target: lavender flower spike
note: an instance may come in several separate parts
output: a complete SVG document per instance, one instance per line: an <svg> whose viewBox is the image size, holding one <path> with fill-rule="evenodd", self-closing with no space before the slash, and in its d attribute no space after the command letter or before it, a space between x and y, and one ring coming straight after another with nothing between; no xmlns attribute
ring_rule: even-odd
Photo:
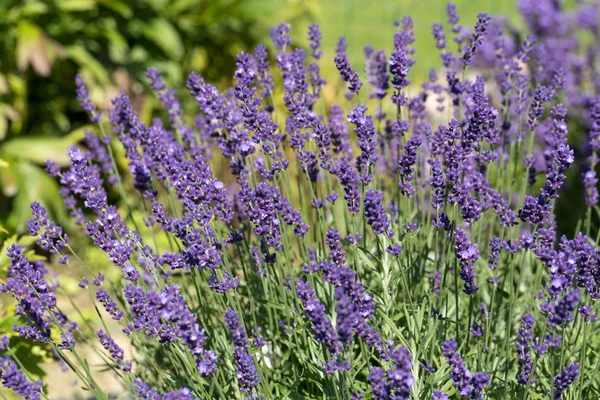
<svg viewBox="0 0 600 400"><path fill-rule="evenodd" d="M83 109L89 116L91 122L96 123L100 121L102 116L100 112L99 113L95 105L92 101L89 96L89 91L87 87L85 82L80 74L77 74L76 77L77 95L77 99L80 103Z"/></svg>

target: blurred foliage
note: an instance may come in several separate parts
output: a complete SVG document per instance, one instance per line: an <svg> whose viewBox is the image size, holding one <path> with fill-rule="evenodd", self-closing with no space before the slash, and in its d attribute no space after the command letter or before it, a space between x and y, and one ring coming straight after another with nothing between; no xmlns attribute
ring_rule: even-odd
<svg viewBox="0 0 600 400"><path fill-rule="evenodd" d="M43 172L43 163L47 158L64 165L67 148L82 139L87 117L80 108L75 95L75 75L80 72L92 88L91 96L101 108L107 108L109 99L124 89L149 116L156 102L144 102L144 73L149 66L156 66L164 75L167 82L175 87L183 87L185 79L192 70L201 72L210 82L226 83L233 74L236 54L266 39L270 25L264 21L270 17L293 21L312 14L311 1L286 1L285 15L274 16L276 8L266 7L260 1L231 0L0 0L0 86L0 227L10 232L22 232L29 213L29 204L34 198L43 203L60 223L65 222L63 207L57 184Z"/></svg>

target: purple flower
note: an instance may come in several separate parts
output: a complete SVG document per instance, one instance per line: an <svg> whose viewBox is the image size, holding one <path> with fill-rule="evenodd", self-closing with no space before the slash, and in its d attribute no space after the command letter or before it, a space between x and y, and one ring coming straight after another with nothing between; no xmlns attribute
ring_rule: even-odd
<svg viewBox="0 0 600 400"><path fill-rule="evenodd" d="M372 180L372 170L377 161L378 157L376 153L377 146L376 135L372 117L365 114L368 108L362 104L355 107L348 116L348 120L355 126L355 131L358 139L358 143L361 153L356 159L357 168L360 174L361 181L367 186Z"/></svg>
<svg viewBox="0 0 600 400"><path fill-rule="evenodd" d="M368 82L374 87L371 91L370 98L382 99L386 96L389 85L389 75L387 70L388 65L387 58L385 51L381 50L372 53L367 57L365 67Z"/></svg>
<svg viewBox="0 0 600 400"><path fill-rule="evenodd" d="M131 362L127 361L124 361L124 350L114 341L115 340L101 329L96 332L98 336L98 340L103 347L119 365L124 371L130 371L132 367Z"/></svg>
<svg viewBox="0 0 600 400"><path fill-rule="evenodd" d="M411 64L406 51L403 49L395 49L392 53L389 62L389 71L392 77L392 87L396 90L391 100L396 104L401 105L405 105L406 101L405 97L402 96L402 90L410 84L410 80L407 78Z"/></svg>
<svg viewBox="0 0 600 400"><path fill-rule="evenodd" d="M535 320L532 314L527 314L522 317L521 326L518 331L516 343L517 351L517 357L519 361L519 372L517 376L517 382L524 385L530 385L536 382L531 377L533 366L533 362L530 349L534 334L533 327Z"/></svg>
<svg viewBox="0 0 600 400"><path fill-rule="evenodd" d="M582 305L578 310L578 311L587 323L592 323L597 321L596 314L597 313L593 311L593 306L588 306Z"/></svg>
<svg viewBox="0 0 600 400"><path fill-rule="evenodd" d="M27 323L25 326L15 325L14 330L20 336L44 343L50 340L50 327L54 323L53 314L58 317L58 312L55 313L56 297L46 280L47 271L42 263L38 261L31 262L22 253L22 245L12 244L8 249L7 253L10 261L6 283L0 285L0 292L9 293L17 299L16 315L22 315Z"/></svg>
<svg viewBox="0 0 600 400"><path fill-rule="evenodd" d="M596 172L590 169L584 173L583 182L585 189L585 201L586 205L591 206L595 206L598 202L598 195L599 197L597 186L598 180L596 177Z"/></svg>
<svg viewBox="0 0 600 400"><path fill-rule="evenodd" d="M478 48L483 42L483 37L486 33L489 23L491 19L487 13L481 13L477 15L478 20L475 26L474 32L471 39L471 45L465 48L462 60L465 65L471 65L473 56Z"/></svg>
<svg viewBox="0 0 600 400"><path fill-rule="evenodd" d="M411 355L405 347L399 346L390 351L389 357L392 367L386 371L377 367L371 367L368 378L371 385L374 400L383 400L390 399L407 400L410 396L410 390L414 382L411 370L412 366Z"/></svg>
<svg viewBox="0 0 600 400"><path fill-rule="evenodd" d="M547 312L548 323L550 327L559 326L572 321L574 317L573 312L576 308L580 300L580 291L577 289L573 289L565 293L563 297L546 305L542 311Z"/></svg>
<svg viewBox="0 0 600 400"><path fill-rule="evenodd" d="M442 391L438 390L434 390L432 394L432 400L449 400L448 396Z"/></svg>
<svg viewBox="0 0 600 400"><path fill-rule="evenodd" d="M234 358L237 368L237 376L241 392L251 393L256 385L261 381L254 364L254 357L247 352L248 348L248 340L245 328L243 326L237 313L233 309L228 308L224 315L227 326L231 333L233 338L234 348Z"/></svg>
<svg viewBox="0 0 600 400"><path fill-rule="evenodd" d="M367 222L373 229L376 234L389 234L390 221L388 216L385 212L383 205L381 203L383 199L383 193L379 191L371 189L366 192L364 202L364 211Z"/></svg>
<svg viewBox="0 0 600 400"><path fill-rule="evenodd" d="M139 399L148 400L197 400L196 397L192 396L191 391L186 388L182 388L178 390L174 391L166 392L161 394L149 388L148 384L138 379L133 381L132 386L136 395Z"/></svg>
<svg viewBox="0 0 600 400"><path fill-rule="evenodd" d="M68 241L68 236L64 234L62 228L49 220L46 209L38 202L34 201L31 205L32 214L34 218L28 221L27 226L31 236L39 236L38 245L52 254L59 254L63 247L67 245Z"/></svg>
<svg viewBox="0 0 600 400"><path fill-rule="evenodd" d="M451 370L450 376L461 397L466 397L479 400L483 400L483 391L490 381L490 378L487 372L483 372L471 373L467 367L461 356L457 351L457 343L453 340L447 340L441 344L442 353L446 358Z"/></svg>
<svg viewBox="0 0 600 400"><path fill-rule="evenodd" d="M80 103L82 108L89 116L91 122L95 123L100 122L102 116L100 112L98 112L96 106L89 97L89 91L87 87L85 82L80 74L76 74L76 84L77 88L76 92L77 96L77 99Z"/></svg>
<svg viewBox="0 0 600 400"><path fill-rule="evenodd" d="M554 384L555 391L553 400L562 400L562 393L578 378L580 373L579 368L579 363L572 363L567 366L555 377Z"/></svg>
<svg viewBox="0 0 600 400"><path fill-rule="evenodd" d="M15 394L27 400L40 400L43 386L42 381L30 382L25 375L9 357L2 357L0 360L0 378L3 387L13 390Z"/></svg>
<svg viewBox="0 0 600 400"><path fill-rule="evenodd" d="M115 301L109 295L104 288L99 288L96 292L96 300L103 304L107 312L111 315L113 319L118 321L121 320L124 315L123 311L120 311Z"/></svg>
<svg viewBox="0 0 600 400"><path fill-rule="evenodd" d="M479 257L479 252L476 244L472 244L467 237L465 232L461 229L457 227L455 234L455 247L461 268L460 275L461 278L464 282L464 287L463 291L467 294L473 294L478 291L479 288L475 281L475 276L474 263Z"/></svg>
<svg viewBox="0 0 600 400"><path fill-rule="evenodd" d="M442 49L446 48L446 37L443 30L443 26L439 23L435 23L432 27L432 33L434 37L436 44L437 49Z"/></svg>
<svg viewBox="0 0 600 400"><path fill-rule="evenodd" d="M453 26L453 31L458 22L459 22L459 18L456 6L452 3L448 3L446 11L448 16L448 23ZM454 32L457 33L457 31ZM460 30L459 28L458 31Z"/></svg>
<svg viewBox="0 0 600 400"><path fill-rule="evenodd" d="M399 161L399 166L398 164L400 178L399 187L401 192L408 197L412 197L415 193L415 189L412 183L414 176L414 166L417 160L417 151L423 140L417 136L412 136L407 142L402 155Z"/></svg>
<svg viewBox="0 0 600 400"><path fill-rule="evenodd" d="M289 36L289 28L290 28L288 24L281 23L279 26L270 29L271 40L272 39L275 45L278 50L291 46L291 40Z"/></svg>
<svg viewBox="0 0 600 400"><path fill-rule="evenodd" d="M313 24L309 26L308 33L308 38L310 43L309 46L312 51L312 56L316 59L320 59L323 53L320 49L322 36L320 30L319 24Z"/></svg>
<svg viewBox="0 0 600 400"><path fill-rule="evenodd" d="M431 204L436 210L441 208L444 206L445 194L445 186L443 172L440 162L436 160L433 164L431 170L431 177L429 182L431 186L432 190L431 196L432 198Z"/></svg>
<svg viewBox="0 0 600 400"><path fill-rule="evenodd" d="M185 300L180 293L177 285L167 285L159 292L154 290L146 291L141 287L128 284L124 290L124 297L129 306L132 319L131 329L141 332L142 331L149 337L158 339L160 343L171 343L179 340L196 360L196 367L201 376L212 376L216 371L217 356L210 350L205 349L203 345L206 340L206 335L204 329L200 329L195 316L190 310Z"/></svg>
<svg viewBox="0 0 600 400"><path fill-rule="evenodd" d="M345 153L349 155L352 153L352 147L349 139L348 130L343 109L337 105L333 105L330 110L329 123L328 125L330 133L330 138L334 154L343 154Z"/></svg>
<svg viewBox="0 0 600 400"><path fill-rule="evenodd" d="M359 92L362 86L362 82L360 81L359 74L351 66L346 53L345 54L345 49L340 48L337 50L343 50L338 52L334 59L335 65L338 70L343 81L348 82L348 89L345 95L346 99L351 99L354 95L358 95Z"/></svg>
<svg viewBox="0 0 600 400"><path fill-rule="evenodd" d="M319 342L325 345L330 352L332 356L340 355L342 351L342 345L338 340L336 332L332 325L330 320L325 313L325 306L320 302L316 296L316 292L311 288L309 283L298 279L296 286L296 290L298 297L302 303L315 335L315 339Z"/></svg>

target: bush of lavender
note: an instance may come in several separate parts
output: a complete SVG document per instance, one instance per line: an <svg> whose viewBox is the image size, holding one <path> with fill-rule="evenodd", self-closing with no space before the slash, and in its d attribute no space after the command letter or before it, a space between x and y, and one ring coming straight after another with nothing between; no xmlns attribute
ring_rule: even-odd
<svg viewBox="0 0 600 400"><path fill-rule="evenodd" d="M65 231L53 222L41 203L33 203L29 231L57 263L67 266L94 307L95 317L61 311L59 285L42 262L28 259L21 245L9 246L10 269L0 288L16 299L19 321L12 334L1 338L0 377L3 385L26 399L49 398L42 384L22 364L12 346L16 336L51 346L58 361L77 376L80 385L94 398L106 399L120 390L143 399L579 399L599 399L600 338L594 301L600 297L600 254L591 221L597 196L595 172L600 133L600 98L578 90L579 104L572 99L574 61L548 62L551 23L542 12L530 14L540 23L541 46L532 35L520 41L508 40L486 14L480 14L474 28L461 27L455 6L448 4L448 23L432 26L443 66L418 90L408 77L416 60L412 19L397 21L391 54L367 46L364 74L351 65L343 38L339 41L334 63L345 89L344 100L332 105L324 100L319 26L308 28L309 49L293 46L285 23L271 30L277 68L270 67L266 46L238 56L233 88L222 93L193 72L186 83L200 110L193 125L187 121L174 93L154 68L147 71L149 83L168 112L168 121L141 122L126 94L115 98L105 116L89 99L85 82L78 77L78 99L98 129L86 137L86 150L71 148L68 170L48 162L47 171L59 181L67 210L91 242L120 270L120 280L109 280L72 245ZM572 213L582 231L568 237L557 235L556 201L576 155L567 142L567 115L585 119L589 138L589 166L585 175L587 207ZM122 390L103 386L97 379L98 369L110 370L122 383ZM125 149L129 172L119 171L114 148ZM81 348L90 348L105 364L99 369L82 355ZM143 223L132 215L144 211Z"/></svg>

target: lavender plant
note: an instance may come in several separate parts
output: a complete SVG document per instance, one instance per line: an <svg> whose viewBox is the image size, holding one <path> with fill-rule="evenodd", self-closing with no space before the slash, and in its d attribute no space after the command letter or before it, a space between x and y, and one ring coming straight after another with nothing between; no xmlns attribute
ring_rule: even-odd
<svg viewBox="0 0 600 400"><path fill-rule="evenodd" d="M334 61L345 89L345 101L329 105L323 95L321 35L316 24L309 28L310 52L294 47L284 23L272 30L278 74L269 67L266 46L238 55L234 86L223 93L193 72L186 83L200 110L190 126L173 90L165 86L158 70L148 69L148 80L167 112L169 121L142 122L125 92L113 100L107 116L90 101L84 80L77 78L78 98L98 130L86 136L86 150L71 148L68 170L48 162L47 171L60 182L65 205L84 234L120 272L121 280L108 281L96 266L84 259L40 203L33 203L29 231L40 247L69 269L94 306L96 318L65 314L58 305L59 283L50 281L45 264L27 259L19 245L9 247L10 267L0 289L14 297L22 324L14 326L14 335L49 345L95 399L105 399L115 391L99 384L80 348L90 347L130 392L141 399L274 399L293 398L370 399L592 399L600 397L597 312L596 300L600 297L600 255L590 216L597 199L595 174L600 102L595 96L589 104L591 154L585 178L587 206L576 235L557 237L556 202L575 156L568 142L567 106L571 104L561 65L533 61L545 47L529 35L510 52L497 25L483 12L473 30L460 25L456 7L448 5L448 25L434 24L432 31L443 64L418 91L407 78L416 60L412 19L397 21L391 54L368 47L364 75L350 63L342 37ZM27 399L48 398L44 385L23 368L6 335L0 342L7 355L0 364L1 384ZM494 35L498 86L479 74L488 36ZM120 171L113 152L118 145L125 150L129 172ZM117 324L129 341L123 344L114 337ZM283 103L276 98L275 82L283 84ZM135 217L134 210L145 210L143 221ZM215 169L225 161L228 173ZM118 195L118 207L108 201ZM542 171L541 186L534 181Z"/></svg>

